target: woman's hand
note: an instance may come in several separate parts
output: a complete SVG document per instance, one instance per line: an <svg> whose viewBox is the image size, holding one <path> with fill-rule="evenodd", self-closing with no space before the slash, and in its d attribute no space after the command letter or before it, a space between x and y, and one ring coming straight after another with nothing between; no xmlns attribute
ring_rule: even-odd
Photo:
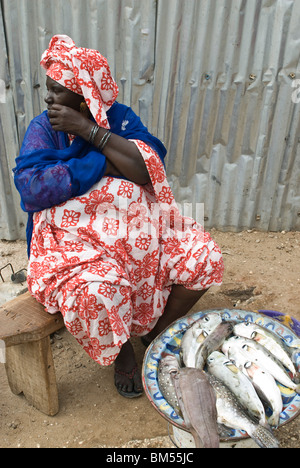
<svg viewBox="0 0 300 468"><path fill-rule="evenodd" d="M149 182L150 178L144 161L138 149L134 143L123 138L113 133L108 143L101 152L107 157L108 162L106 173L111 175L122 176L138 184L145 184ZM48 112L49 119L53 129L56 131L60 131L77 136L79 136L88 141L91 130L94 127L95 123L83 114L69 107L58 104L52 104ZM97 148L101 140L107 129L100 127L93 144Z"/></svg>
<svg viewBox="0 0 300 468"><path fill-rule="evenodd" d="M53 104L48 111L48 115L50 123L52 127L55 131L60 131L74 135L84 136L87 132L88 135L92 123L89 119L79 112L69 107L58 104Z"/></svg>

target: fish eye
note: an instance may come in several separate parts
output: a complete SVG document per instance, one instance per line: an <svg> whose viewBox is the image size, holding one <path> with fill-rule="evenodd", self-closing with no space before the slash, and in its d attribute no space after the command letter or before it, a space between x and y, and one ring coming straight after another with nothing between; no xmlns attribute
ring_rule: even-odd
<svg viewBox="0 0 300 468"><path fill-rule="evenodd" d="M244 368L247 369L251 367L252 363L249 361L244 364Z"/></svg>
<svg viewBox="0 0 300 468"><path fill-rule="evenodd" d="M204 319L204 321L208 322L210 319L208 316L205 316Z"/></svg>

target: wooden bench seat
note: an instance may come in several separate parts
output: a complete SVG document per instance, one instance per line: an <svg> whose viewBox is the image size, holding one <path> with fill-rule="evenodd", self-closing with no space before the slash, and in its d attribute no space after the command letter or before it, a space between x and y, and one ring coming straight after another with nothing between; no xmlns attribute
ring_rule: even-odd
<svg viewBox="0 0 300 468"><path fill-rule="evenodd" d="M5 344L5 367L11 391L15 394L23 393L29 403L45 414L53 416L58 412L59 408L55 372L49 335L64 327L63 317L60 313L52 314L47 313L42 305L38 302L27 292L6 303L0 307L0 338Z"/></svg>

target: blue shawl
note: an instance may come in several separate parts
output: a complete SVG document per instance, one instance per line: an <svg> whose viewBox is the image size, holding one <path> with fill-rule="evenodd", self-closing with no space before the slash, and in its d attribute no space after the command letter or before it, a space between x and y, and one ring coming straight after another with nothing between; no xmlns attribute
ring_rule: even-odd
<svg viewBox="0 0 300 468"><path fill-rule="evenodd" d="M28 220L26 232L28 253L30 256L30 248L33 226L33 213L61 204L73 197L82 195L103 177L106 169L106 157L94 147L80 137L76 137L70 146L67 133L53 131L46 110L43 113L32 120L25 135L19 155L16 159L16 166L13 170L15 185L21 196L21 208L28 213ZM131 108L116 102L107 112L108 119L112 132L117 134L127 139L137 139L144 142L157 152L163 162L166 152L164 145L157 138L150 134L137 115L133 112Z"/></svg>

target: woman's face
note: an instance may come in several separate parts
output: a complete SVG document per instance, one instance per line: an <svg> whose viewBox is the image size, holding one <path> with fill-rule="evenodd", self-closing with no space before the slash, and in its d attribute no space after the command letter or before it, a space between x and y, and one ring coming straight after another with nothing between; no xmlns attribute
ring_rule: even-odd
<svg viewBox="0 0 300 468"><path fill-rule="evenodd" d="M83 103L84 98L78 94L75 93L60 84L54 80L47 76L46 80L47 94L44 100L46 102L48 110L50 110L53 104L59 104L64 106L69 107L77 111L80 111L80 105L82 101Z"/></svg>

